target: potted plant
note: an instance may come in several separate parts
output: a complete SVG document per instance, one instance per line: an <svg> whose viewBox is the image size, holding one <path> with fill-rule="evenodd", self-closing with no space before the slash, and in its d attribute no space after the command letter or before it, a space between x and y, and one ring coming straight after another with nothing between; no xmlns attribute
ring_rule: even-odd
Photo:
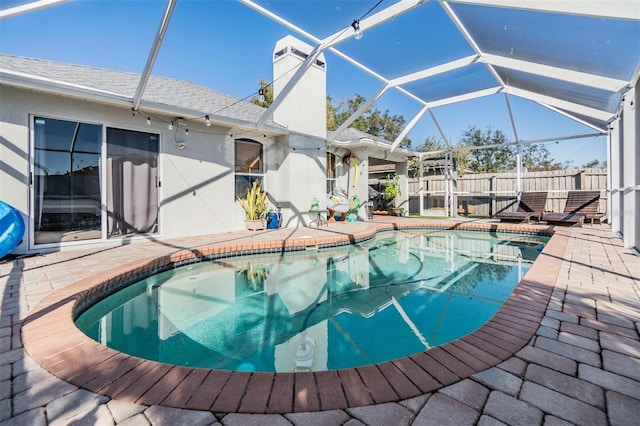
<svg viewBox="0 0 640 426"><path fill-rule="evenodd" d="M251 189L247 190L246 200L239 197L236 198L245 212L245 225L248 230L260 230L266 228L266 206L267 196L266 192L262 191L260 180L255 180L252 185Z"/></svg>
<svg viewBox="0 0 640 426"><path fill-rule="evenodd" d="M387 202L388 211L390 215L400 216L403 210L395 207L396 198L401 195L398 173L394 173L393 177L387 174L386 180L386 184L384 192L384 197Z"/></svg>

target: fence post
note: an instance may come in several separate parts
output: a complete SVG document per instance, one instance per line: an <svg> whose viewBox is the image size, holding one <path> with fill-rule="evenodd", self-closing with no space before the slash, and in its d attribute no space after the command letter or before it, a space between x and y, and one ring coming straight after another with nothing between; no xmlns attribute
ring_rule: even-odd
<svg viewBox="0 0 640 426"><path fill-rule="evenodd" d="M494 175L490 177L489 182L490 199L489 208L489 217L493 217L495 213L496 207L496 195L494 191L495 189L495 182L496 176Z"/></svg>

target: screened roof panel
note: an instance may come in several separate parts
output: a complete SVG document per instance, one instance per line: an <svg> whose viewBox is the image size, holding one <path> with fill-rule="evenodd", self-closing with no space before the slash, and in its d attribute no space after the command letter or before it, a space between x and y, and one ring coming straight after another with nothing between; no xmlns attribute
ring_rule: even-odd
<svg viewBox="0 0 640 426"><path fill-rule="evenodd" d="M612 92L593 87L589 87L578 83L563 81L557 79L499 67L493 67L506 85L537 93L543 93L548 96L609 112L614 113L616 110L620 100L621 94L617 92Z"/></svg>
<svg viewBox="0 0 640 426"><path fill-rule="evenodd" d="M439 99L448 98L497 86L499 84L483 64L474 64L469 66L413 82L405 84L401 86L417 96L425 102L432 102Z"/></svg>
<svg viewBox="0 0 640 426"><path fill-rule="evenodd" d="M337 46L339 50L384 76L391 79L442 64L475 53L470 45L457 30L438 2L430 2L423 5L380 25L367 30L362 39L356 40L352 37Z"/></svg>
<svg viewBox="0 0 640 426"><path fill-rule="evenodd" d="M588 123L597 128L602 129L608 129L608 123L604 121L591 117L587 116L560 108L558 110L569 115L578 119L586 123Z"/></svg>
<svg viewBox="0 0 640 426"><path fill-rule="evenodd" d="M336 98L356 93L369 97L388 83L402 90L388 91L402 95L379 99L382 109L411 118L404 110L422 110L416 99L435 107L470 97L459 96L500 85L488 68L493 66L503 81L505 92L546 105L553 99L570 115L605 130L607 120L613 119L622 93L631 84L640 65L640 13L633 13L638 0L618 0L609 7L599 2L575 1L577 12L601 13L629 19L616 19L573 14L566 3L547 0L486 0L511 7L485 5L482 0L342 0L245 0L209 2L182 0L177 2L173 17L162 43L152 74L179 78L225 91L236 90L240 99L255 89L258 78L270 77L272 48L281 37L290 34L314 46L327 41L332 47L325 50L328 87L339 86L341 93L329 89L328 94ZM121 70L121 58L135 55L135 60L124 61L134 68L125 71L141 72L150 52L149 38L155 33L165 2L98 2L78 1L36 12L24 20L21 28L44 28L61 17L77 24L43 37L21 54L47 59ZM46 42L59 46L76 45L85 41L78 33L88 33L82 19L71 19L69 13L97 4L122 16L135 17L141 36L132 38L112 31L96 31L106 39L83 48L60 50L59 57L50 56ZM358 18L364 25L364 37L356 41L350 24ZM114 49L110 39L124 40L129 49ZM23 0L5 0L0 10L29 1ZM562 11L557 13L526 10L541 7L555 8ZM3 22L5 34L13 25L10 19ZM80 63L68 57L79 53L83 51ZM101 18L96 25L120 21ZM154 9L154 13L145 12L143 5ZM402 96L407 102L397 101Z"/></svg>
<svg viewBox="0 0 640 426"><path fill-rule="evenodd" d="M464 4L451 4L453 9L483 52L506 56L528 61L626 80L630 79L637 65L638 53L640 49L640 21L620 20L493 7L479 6Z"/></svg>
<svg viewBox="0 0 640 426"><path fill-rule="evenodd" d="M352 0L348 1L332 0L315 1L283 0L274 1L268 0L256 0L255 3L270 11L321 39L348 28L355 19L359 19L369 11L375 3L368 0ZM384 8L396 3L400 0L384 0Z"/></svg>

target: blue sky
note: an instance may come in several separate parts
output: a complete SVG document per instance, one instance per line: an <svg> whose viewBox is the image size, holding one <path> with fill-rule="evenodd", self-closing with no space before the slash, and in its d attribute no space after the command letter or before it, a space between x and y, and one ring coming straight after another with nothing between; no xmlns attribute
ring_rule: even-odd
<svg viewBox="0 0 640 426"><path fill-rule="evenodd" d="M179 0L153 71L154 75L184 79L241 98L255 94L259 78L272 79L271 55L276 41L292 32L241 4L231 0ZM140 73L143 69L166 3L159 0L80 0L0 21L0 52L10 54ZM402 43L383 31L365 32L368 43L351 39L337 46L342 51L363 61L376 57L389 68L386 72L404 74L416 69L402 69L403 63L397 55L408 55L417 45L441 54L447 43L461 43L450 22L445 20L435 28L422 28L419 23L420 15L408 16L398 24L415 27L416 37L403 39ZM262 2L306 30L322 38L337 31L365 13L375 1L338 1L282 1ZM432 109L446 137L455 143L470 126L502 130L511 141L515 139L503 94ZM510 101L519 138L528 140L594 133L591 129L526 100L511 96ZM327 51L327 91L334 100L344 99L357 93L369 98L382 86L381 82ZM578 167L593 159L606 161L606 145L604 137L545 144L556 160ZM392 89L375 104L380 110L403 116L408 123L421 106ZM440 134L428 113L408 135L416 146L429 136ZM3 9L22 3L14 0L1 0ZM385 41L389 37L392 48L378 49ZM433 64L412 64L419 69ZM438 12L436 3L427 12Z"/></svg>

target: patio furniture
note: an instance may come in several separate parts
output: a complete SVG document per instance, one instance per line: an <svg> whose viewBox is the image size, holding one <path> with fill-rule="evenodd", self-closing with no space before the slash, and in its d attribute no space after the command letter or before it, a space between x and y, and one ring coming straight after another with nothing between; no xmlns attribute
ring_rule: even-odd
<svg viewBox="0 0 640 426"><path fill-rule="evenodd" d="M563 213L554 213L552 212L543 214L542 220L551 225L581 226L586 219L593 225L594 221L599 221L606 215L598 211L600 191L569 191L567 197Z"/></svg>
<svg viewBox="0 0 640 426"><path fill-rule="evenodd" d="M514 212L501 212L494 216L502 221L500 222L530 222L531 218L534 218L539 221L544 212L547 196L547 192L523 192L521 195L517 210Z"/></svg>
<svg viewBox="0 0 640 426"><path fill-rule="evenodd" d="M317 209L319 210L310 210L308 213L311 220L310 224L309 222L309 227L314 226L319 227L323 225L328 226L328 221L325 216L326 211L325 210L321 210Z"/></svg>

